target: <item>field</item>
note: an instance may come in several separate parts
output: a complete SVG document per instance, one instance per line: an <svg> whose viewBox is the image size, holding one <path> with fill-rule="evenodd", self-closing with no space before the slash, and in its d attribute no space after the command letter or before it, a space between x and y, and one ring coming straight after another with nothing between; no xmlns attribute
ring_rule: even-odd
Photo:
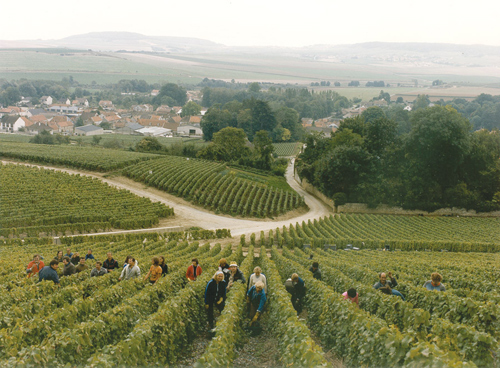
<svg viewBox="0 0 500 368"><path fill-rule="evenodd" d="M0 165L0 201L2 205L0 209L0 235L5 237L16 235L38 236L39 233L51 234L80 233L99 230L148 228L158 224L159 219L174 215L173 209L158 202L153 204L149 199L136 196L125 190L117 190L98 180L88 177L17 165Z"/></svg>
<svg viewBox="0 0 500 368"><path fill-rule="evenodd" d="M273 143L274 149L274 153L275 153L280 157L295 157L299 152L303 144L300 142L295 142L291 143Z"/></svg>
<svg viewBox="0 0 500 368"><path fill-rule="evenodd" d="M10 240L1 249L9 254L9 263L3 261L0 279L2 317L0 321L0 366L36 364L55 366L74 365L127 366L174 365L188 361L203 366L231 366L241 351L241 344L261 338L250 333L246 315L245 284L237 284L228 292L224 310L220 316L212 339L206 334L207 322L202 296L220 258L237 262L247 279L258 264L267 278L269 300L261 323L278 356L273 366L330 366L334 363L323 351L335 354L337 364L348 367L413 366L494 366L497 362L500 309L497 305L500 295L496 279L499 272L497 254L455 253L381 252L372 250L326 252L318 249L305 253L298 248L280 250L273 246L270 260L263 246L278 242L272 235L256 241L253 235L250 245L243 239L238 246L203 245L167 235L149 234L62 238L62 245L57 246L42 238L29 239L20 246L20 241ZM57 287L51 282L35 283L36 277L26 278L25 266L35 253L41 254L47 263L58 250L67 248L84 255L91 248L97 260L103 260L109 250L120 263L129 254L135 257L144 276L153 256L164 255L170 272L152 287L140 279L119 282L116 270L106 276L89 278L89 273L96 261L88 260L89 270L71 276L61 277L61 286ZM283 283L295 271L306 281L307 293L304 302L305 311L298 320ZM398 279L398 289L407 299L385 295L371 287L381 271L391 271ZM436 269L443 274L447 292L432 292L420 287ZM199 259L203 272L196 282L187 282L184 275L192 257ZM341 294L353 286L359 294L359 308L344 300ZM322 281L315 280L307 269L311 263L309 252L320 265ZM192 342L205 341L202 349L192 349ZM253 354L253 362L258 367L262 355ZM472 280L463 270L474 270L475 276ZM249 250L243 254L243 246Z"/></svg>
<svg viewBox="0 0 500 368"><path fill-rule="evenodd" d="M423 251L432 250L491 252L500 252L500 222L499 218L435 217L413 217L382 215L341 215L337 215L293 225L279 229L278 241L280 245L284 244L291 247L307 244L321 247L326 244L333 245L343 248L348 244L363 248L380 249L388 245L391 249Z"/></svg>
<svg viewBox="0 0 500 368"><path fill-rule="evenodd" d="M23 161L34 162L46 164L65 165L87 170L102 171L109 171L118 169L137 162L161 157L160 155L140 153L134 152L106 149L99 147L86 147L62 145L47 145L0 141L0 156L7 158L17 159Z"/></svg>
<svg viewBox="0 0 500 368"><path fill-rule="evenodd" d="M294 209L305 206L303 199L287 185L283 178L274 177L269 180L259 175L246 171L228 168L222 164L209 161L171 156L167 158L158 159L129 166L122 171L124 175L134 180L139 181L187 200L215 212L250 217L274 217ZM280 185L273 185L277 180Z"/></svg>

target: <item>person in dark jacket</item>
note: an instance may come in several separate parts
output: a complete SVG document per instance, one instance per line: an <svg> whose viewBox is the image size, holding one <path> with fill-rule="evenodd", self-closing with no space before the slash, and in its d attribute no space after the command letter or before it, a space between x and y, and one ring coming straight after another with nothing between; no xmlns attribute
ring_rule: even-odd
<svg viewBox="0 0 500 368"><path fill-rule="evenodd" d="M310 267L309 271L313 273L313 277L318 280L321 280L322 278L321 272L319 269L319 263L317 262L313 262L311 267Z"/></svg>
<svg viewBox="0 0 500 368"><path fill-rule="evenodd" d="M112 271L119 268L118 262L112 257L112 253L108 251L107 255L107 259L104 261L103 266L108 272Z"/></svg>
<svg viewBox="0 0 500 368"><path fill-rule="evenodd" d="M95 258L93 254L92 255L92 251L93 250L89 249L87 254L85 256L85 260L90 260L88 259L95 260Z"/></svg>
<svg viewBox="0 0 500 368"><path fill-rule="evenodd" d="M221 313L225 307L226 291L226 283L224 279L223 271L217 271L214 276L207 284L204 297L205 305L207 312L210 329L214 329L214 307L216 307Z"/></svg>
<svg viewBox="0 0 500 368"><path fill-rule="evenodd" d="M267 299L265 291L263 282L259 281L248 290L247 295L247 303L250 304L250 311L249 316L251 320L250 326L257 321L262 313Z"/></svg>
<svg viewBox="0 0 500 368"><path fill-rule="evenodd" d="M62 263L64 257L63 255L63 251L58 251L56 257L53 259L58 261L58 263Z"/></svg>
<svg viewBox="0 0 500 368"><path fill-rule="evenodd" d="M71 262L69 257L65 256L63 259L64 268L63 271L63 276L68 276L72 275L76 273L76 267Z"/></svg>
<svg viewBox="0 0 500 368"><path fill-rule="evenodd" d="M303 300L305 296L306 292L305 282L297 275L299 274L293 273L290 280L291 282L291 288L288 289L291 294L291 298L292 304L298 315L302 312L303 306Z"/></svg>
<svg viewBox="0 0 500 368"><path fill-rule="evenodd" d="M57 273L57 270L59 262L55 259L50 262L49 266L46 266L39 271L39 283L43 280L50 280L54 282L55 284L59 285L59 277Z"/></svg>
<svg viewBox="0 0 500 368"><path fill-rule="evenodd" d="M225 280L227 284L227 290L228 292L235 282L239 282L244 284L246 281L244 276L241 270L239 270L237 263L233 262L232 262L229 269L229 273L225 275Z"/></svg>
<svg viewBox="0 0 500 368"><path fill-rule="evenodd" d="M160 264L159 264L162 269L162 277L163 277L168 274L168 267L165 261L165 257L163 256L159 256L160 262Z"/></svg>
<svg viewBox="0 0 500 368"><path fill-rule="evenodd" d="M71 262L72 264L73 262L73 265L77 266L81 263L80 262L81 257L80 257L78 252L75 252L71 258L70 256Z"/></svg>

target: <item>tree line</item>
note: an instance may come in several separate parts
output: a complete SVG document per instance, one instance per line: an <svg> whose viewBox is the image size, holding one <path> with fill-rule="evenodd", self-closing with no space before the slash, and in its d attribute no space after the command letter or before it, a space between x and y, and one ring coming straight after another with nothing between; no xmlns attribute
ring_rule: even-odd
<svg viewBox="0 0 500 368"><path fill-rule="evenodd" d="M307 147L297 160L298 173L340 204L348 202L361 202L373 207L383 203L402 207L406 209L418 209L431 211L444 207L457 207L482 211L500 210L500 133L498 129L473 131L471 122L452 107L437 105L408 112L396 107L384 111L378 107L367 108L360 116L343 120L337 132L328 138L320 134L309 135L306 140Z"/></svg>

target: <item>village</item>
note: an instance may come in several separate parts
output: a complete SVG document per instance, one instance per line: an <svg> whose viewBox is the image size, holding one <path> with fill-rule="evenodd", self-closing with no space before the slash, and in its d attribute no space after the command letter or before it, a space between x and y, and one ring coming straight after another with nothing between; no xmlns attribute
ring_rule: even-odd
<svg viewBox="0 0 500 368"><path fill-rule="evenodd" d="M159 105L156 110L152 104L133 105L130 109L122 109L115 106L112 100L101 100L93 105L85 98L58 100L50 96L42 96L39 105L33 105L29 98L22 98L16 105L0 108L0 133L22 133L30 135L36 135L43 131L53 134L58 134L70 136L90 136L108 134L138 135L160 137L203 137L201 122L207 109L203 107L198 115L182 116L182 106ZM342 117L334 116L318 119L314 119L306 117L301 118L301 123L305 130L311 132L322 132L328 137L337 130L342 119L356 117L372 106L387 107L387 102L381 99L367 102L361 102L351 107L342 109ZM198 91L187 91L187 101L201 102L201 97ZM152 90L149 94L153 97L158 95L159 90ZM404 109L411 112L412 107L408 105Z"/></svg>

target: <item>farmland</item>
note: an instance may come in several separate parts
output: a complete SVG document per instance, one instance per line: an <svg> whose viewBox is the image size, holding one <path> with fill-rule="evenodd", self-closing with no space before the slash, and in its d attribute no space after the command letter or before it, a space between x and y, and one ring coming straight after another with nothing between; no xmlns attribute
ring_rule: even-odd
<svg viewBox="0 0 500 368"><path fill-rule="evenodd" d="M247 278L257 264L267 277L269 298L264 325L275 342L280 366L301 366L332 365L323 352L330 350L348 366L402 366L438 364L445 366L493 366L498 348L499 289L494 281L498 270L498 254L461 253L379 252L375 250L326 252L318 248L305 253L298 248L271 248L271 259L267 258L265 246L278 241L275 237L242 239L239 245L225 246L186 241L183 235L149 234L62 238L62 245L57 246L42 238L28 239L21 248L19 241L9 240L2 248L10 253L10 263L4 264L0 278L0 287L3 291L0 337L0 364L4 366L34 364L55 366L72 365L127 366L162 364L174 365L188 356L199 364L212 365L215 359L221 364L232 365L242 340L247 334L248 320L246 316L245 285L237 284L228 294L224 310L218 319L215 334L202 351L191 351L189 342L203 334L207 324L202 295L206 284L213 274L220 257L237 262ZM36 277L26 278L24 267L34 253L42 254L47 262L60 249L66 247L83 255L91 247L97 260L103 260L109 250L120 263L129 253L135 256L144 275L152 256L165 255L170 272L153 286L146 285L142 279L119 281L116 270L102 277L89 278L89 270L61 279L61 288L51 282L34 283ZM298 319L282 282L296 271L308 286L303 319ZM406 300L380 293L371 287L381 271L392 271ZM447 293L428 292L421 286L436 269L443 274ZM196 282L187 282L183 276L192 256L199 259L203 272ZM323 276L322 281L315 280L307 269L310 265L309 253L319 262ZM354 286L359 294L359 308L344 300L341 293ZM463 271L464 267L481 271L471 281ZM90 259L87 264L91 269L96 262ZM379 348L391 343L392 349Z"/></svg>

